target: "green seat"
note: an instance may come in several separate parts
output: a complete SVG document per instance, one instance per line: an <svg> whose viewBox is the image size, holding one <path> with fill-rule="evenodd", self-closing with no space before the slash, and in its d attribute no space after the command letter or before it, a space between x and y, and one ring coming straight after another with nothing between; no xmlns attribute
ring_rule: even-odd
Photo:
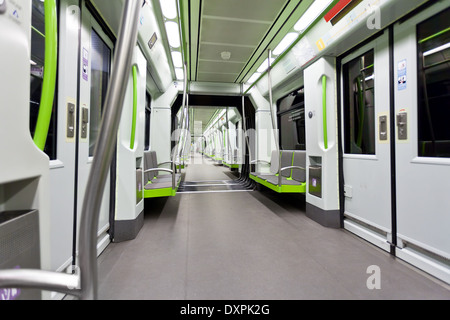
<svg viewBox="0 0 450 320"><path fill-rule="evenodd" d="M170 164L173 162L170 161L162 163L158 163L157 156L155 151L145 151L144 154L144 164L145 168L144 173L144 179L145 183L144 188L144 198L166 197L171 196L175 196L181 181L181 174L177 174L177 173L168 168L163 168L159 166ZM160 174L164 172L170 173L165 175Z"/></svg>
<svg viewBox="0 0 450 320"><path fill-rule="evenodd" d="M272 174L264 174L253 172L250 174L250 178L259 183L279 193L306 193L306 151L281 151L281 166L280 175L275 174L278 168L277 161L277 151L272 152L271 163L271 168L270 170Z"/></svg>

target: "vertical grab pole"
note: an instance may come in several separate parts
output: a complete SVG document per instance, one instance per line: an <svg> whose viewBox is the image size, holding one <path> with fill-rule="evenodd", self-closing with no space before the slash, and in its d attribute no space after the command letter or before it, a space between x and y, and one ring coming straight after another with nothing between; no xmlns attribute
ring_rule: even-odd
<svg viewBox="0 0 450 320"><path fill-rule="evenodd" d="M245 106L245 98L243 88L243 84L241 84L242 104L242 113L243 123L244 137L246 144L247 147L249 151L249 172L251 172L251 162L253 158L252 155L251 147L247 131L246 119ZM245 147L244 149L244 160L245 158Z"/></svg>
<svg viewBox="0 0 450 320"><path fill-rule="evenodd" d="M230 140L229 125L228 110L228 106L226 109L226 121L227 127L226 125L227 131L227 148L228 156L230 160L230 165L233 164L233 161L231 153L230 154L231 149Z"/></svg>
<svg viewBox="0 0 450 320"><path fill-rule="evenodd" d="M124 79L128 78L131 71L133 52L137 39L139 15L140 15L141 1L131 0L126 0L123 9L115 54L115 67L113 68L104 104L104 114L99 135L96 144L95 153L86 188L80 225L80 240L79 245L81 277L81 296L82 300L91 299L97 299L98 290L97 259L97 234L99 215L103 192L114 150L126 89Z"/></svg>
<svg viewBox="0 0 450 320"><path fill-rule="evenodd" d="M182 117L180 122L182 126L178 141L178 143L174 151L176 151L176 155L175 153L172 160L172 189L175 189L175 171L176 167L175 162L177 157L180 157L180 150L181 152L180 143L182 139L181 140L181 135L183 132L183 128L185 120L185 114L184 116L186 102L187 94L187 67L185 62L184 64L184 81L183 92L182 107L181 105L182 110L181 117ZM180 162L180 171L181 169L181 160Z"/></svg>
<svg viewBox="0 0 450 320"><path fill-rule="evenodd" d="M271 65L272 53L271 49L268 49L268 72L267 70L268 81L269 99L270 111L272 122L272 128L275 141L276 150L279 157L278 168L278 186L282 185L281 184L281 156L279 144L278 132L273 110L272 84L271 77Z"/></svg>

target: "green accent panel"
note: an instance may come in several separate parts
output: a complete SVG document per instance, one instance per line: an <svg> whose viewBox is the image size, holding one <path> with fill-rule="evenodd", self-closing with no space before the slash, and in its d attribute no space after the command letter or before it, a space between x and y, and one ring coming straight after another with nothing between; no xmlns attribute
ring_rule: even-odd
<svg viewBox="0 0 450 320"><path fill-rule="evenodd" d="M437 37L450 31L450 27L448 28L443 30L437 33L426 38L419 41L418 43L421 44L428 41L433 39Z"/></svg>
<svg viewBox="0 0 450 320"><path fill-rule="evenodd" d="M276 58L276 59L272 64L272 68L280 62L289 52L309 31L312 28L337 4L340 0L334 0L312 24L301 34L300 33L299 37L285 50L286 51ZM263 72L259 78L244 92L244 95L248 94L249 91L267 74L267 70ZM305 8L305 12L306 10L309 6Z"/></svg>
<svg viewBox="0 0 450 320"><path fill-rule="evenodd" d="M324 74L322 77L322 97L323 117L323 127L324 141L324 145L326 151L328 148L328 144L327 125L327 89L326 91L327 83L327 78Z"/></svg>
<svg viewBox="0 0 450 320"><path fill-rule="evenodd" d="M167 188L161 188L163 189L158 189L148 190L144 189L144 198L149 198L164 197L175 196L177 191L177 189Z"/></svg>
<svg viewBox="0 0 450 320"><path fill-rule="evenodd" d="M132 123L131 134L130 145L130 149L134 149L135 140L137 111L137 66L133 64L132 68L133 86L133 108Z"/></svg>
<svg viewBox="0 0 450 320"><path fill-rule="evenodd" d="M201 22L200 21L201 13L198 15L194 14L189 16L189 11L185 9L189 9L193 12L200 12L200 0L189 0L189 6L183 6L184 12L180 13L185 17L189 17L189 22L188 24L190 28L189 33L190 39L189 43L190 47L188 47L189 60L188 64L190 77L189 78L190 81L196 81L197 60L198 58L197 53L198 41L198 37L200 34L199 30Z"/></svg>
<svg viewBox="0 0 450 320"><path fill-rule="evenodd" d="M171 187L167 188L154 189L148 190L144 189L144 198L149 198L164 197L175 196L177 192L179 186L179 182L173 190ZM150 184L153 182L149 182Z"/></svg>
<svg viewBox="0 0 450 320"><path fill-rule="evenodd" d="M47 0L44 2L45 18L45 53L44 64L45 66L39 112L35 131L34 140L35 144L40 150L44 150L47 138L52 112L55 91L57 67L57 50L58 46L57 37L57 19L56 0Z"/></svg>
<svg viewBox="0 0 450 320"><path fill-rule="evenodd" d="M306 193L306 183L302 183L301 185L281 185L283 186L274 185L260 178L250 174L249 177L256 182L261 184L266 187L278 193Z"/></svg>
<svg viewBox="0 0 450 320"><path fill-rule="evenodd" d="M229 164L225 162L222 163L231 169L234 169L239 168L239 164Z"/></svg>

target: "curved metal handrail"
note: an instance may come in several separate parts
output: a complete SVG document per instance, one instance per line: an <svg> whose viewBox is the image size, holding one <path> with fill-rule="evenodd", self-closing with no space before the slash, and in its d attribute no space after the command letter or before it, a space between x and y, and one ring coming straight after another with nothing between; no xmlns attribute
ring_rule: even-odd
<svg viewBox="0 0 450 320"><path fill-rule="evenodd" d="M95 154L89 176L82 209L82 215L80 225L80 241L79 245L81 276L81 299L97 299L97 233L99 216L103 192L115 147L115 143L121 116L127 84L123 79L127 79L131 71L133 52L137 40L139 16L142 2L134 0L126 0L124 6L115 54L115 67L113 68L104 104L105 110L94 154Z"/></svg>
<svg viewBox="0 0 450 320"><path fill-rule="evenodd" d="M103 192L114 150L116 138L120 121L127 83L123 81L130 74L133 50L137 40L138 24L141 6L141 1L126 0L123 9L115 54L115 67L112 72L105 100L104 114L98 139L96 145L95 154L89 176L84 200L80 228L79 250L80 254L80 276L49 271L28 269L16 270L0 270L0 287L33 288L60 292L78 296L82 299L97 299L97 232L99 215ZM81 289L77 288L80 283Z"/></svg>
<svg viewBox="0 0 450 320"><path fill-rule="evenodd" d="M38 116L34 135L33 139L35 143L40 150L44 150L50 125L55 93L55 89L57 74L57 52L58 45L57 22L57 15L56 0L44 1L45 19L45 54L44 61L45 69L43 78L42 91Z"/></svg>

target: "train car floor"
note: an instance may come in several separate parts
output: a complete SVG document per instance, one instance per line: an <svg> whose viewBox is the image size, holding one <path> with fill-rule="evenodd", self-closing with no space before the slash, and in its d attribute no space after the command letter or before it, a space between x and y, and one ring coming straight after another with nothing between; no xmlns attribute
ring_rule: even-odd
<svg viewBox="0 0 450 320"><path fill-rule="evenodd" d="M278 194L269 190L249 192L195 193L181 193L169 198L145 199L144 225L136 239L119 243L111 243L99 257L99 299L168 300L268 300L339 299L347 300L366 299L450 299L450 291L448 286L342 229L331 229L323 227L305 216L305 195ZM203 181L198 178L208 171L213 173L208 180L230 180L223 171L219 172L209 163L202 169L198 167L197 173L191 171L192 165L187 168L187 181ZM373 265L379 272L374 273Z"/></svg>
<svg viewBox="0 0 450 320"><path fill-rule="evenodd" d="M220 192L230 192L249 191L253 189L238 181L238 173L233 172L227 167L219 164L210 158L204 157L200 154L197 153L192 155L183 180L180 184L180 186L177 192L182 193L203 192L201 193Z"/></svg>

